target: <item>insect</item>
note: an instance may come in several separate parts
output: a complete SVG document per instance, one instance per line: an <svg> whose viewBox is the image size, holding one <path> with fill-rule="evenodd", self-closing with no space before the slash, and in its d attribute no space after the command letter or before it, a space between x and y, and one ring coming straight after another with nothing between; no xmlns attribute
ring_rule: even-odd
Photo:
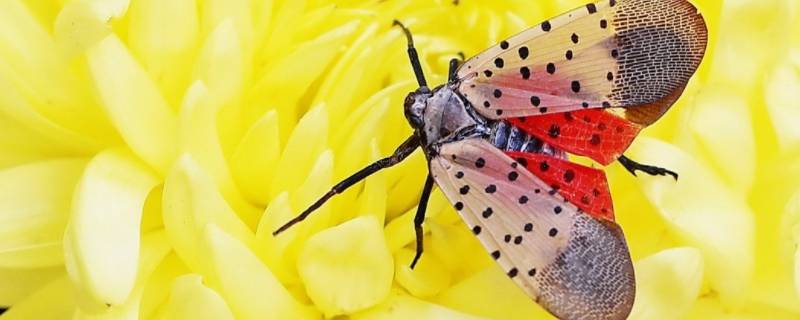
<svg viewBox="0 0 800 320"><path fill-rule="evenodd" d="M678 98L703 58L707 40L706 24L696 8L685 0L606 0L580 7L506 39L460 64L456 58L450 62L448 83L429 89L409 29L398 22L408 40L408 53L419 88L407 95L403 111L414 132L392 155L371 164L339 183L302 213L275 231L275 235L298 223L331 198L374 172L397 164L420 147L427 158L429 171L414 220L417 254L411 263L412 269L422 254L422 230L427 202L434 184L440 188L492 257L528 295L554 315L563 319L625 319L633 306L635 284L632 263L621 228L615 223L613 205L604 172L569 161L568 154L588 157L605 166L617 160L632 174L641 171L654 175L679 175L667 169L638 163L622 155L640 130L658 120Z"/></svg>

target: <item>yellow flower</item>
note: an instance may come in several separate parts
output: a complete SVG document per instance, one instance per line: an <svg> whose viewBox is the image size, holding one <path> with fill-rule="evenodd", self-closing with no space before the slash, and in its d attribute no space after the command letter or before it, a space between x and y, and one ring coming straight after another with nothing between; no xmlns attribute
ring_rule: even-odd
<svg viewBox="0 0 800 320"><path fill-rule="evenodd" d="M408 267L414 252L412 220L425 174L424 157L418 153L394 168L376 174L328 203L305 221L275 238L271 233L348 174L390 152L411 132L401 112L404 95L415 87L400 31L390 25L397 18L412 28L430 83L443 83L449 59L462 52L468 56L546 18L584 3L576 0L524 1L453 1L397 0L386 1L260 0L2 0L0 8L0 306L10 307L1 319L320 319L538 319L551 317L525 295L493 263L438 190L433 193L425 226L425 253L416 270ZM800 7L790 0L754 1L695 0L709 25L710 43L704 63L677 106L635 142L628 154L639 161L665 166L680 173L680 180L630 175L617 164L607 168L618 217L636 262L637 294L632 319L795 319L800 317L800 119L800 18Z"/></svg>

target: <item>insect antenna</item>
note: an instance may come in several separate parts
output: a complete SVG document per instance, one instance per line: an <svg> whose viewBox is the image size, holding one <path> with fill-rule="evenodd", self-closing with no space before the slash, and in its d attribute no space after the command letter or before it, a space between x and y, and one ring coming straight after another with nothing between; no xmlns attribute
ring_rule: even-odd
<svg viewBox="0 0 800 320"><path fill-rule="evenodd" d="M414 46L412 34L411 34L410 30L399 21L394 19L393 26L399 26L403 31L407 39L408 45L407 52L418 83L420 90L424 92L429 91L427 84L416 49Z"/></svg>
<svg viewBox="0 0 800 320"><path fill-rule="evenodd" d="M392 155L381 159L365 167L359 171L343 180L334 186L326 193L300 214L273 232L273 237L288 229L294 225L304 220L314 211L320 207L332 197L337 194L341 193L351 186L366 178L379 170L390 167L400 162L410 155L420 145L418 140L414 134L403 142L395 151Z"/></svg>

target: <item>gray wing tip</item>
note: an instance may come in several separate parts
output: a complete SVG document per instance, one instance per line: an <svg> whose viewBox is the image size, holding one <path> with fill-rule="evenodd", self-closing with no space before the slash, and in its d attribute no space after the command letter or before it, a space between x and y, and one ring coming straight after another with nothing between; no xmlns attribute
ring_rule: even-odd
<svg viewBox="0 0 800 320"><path fill-rule="evenodd" d="M577 218L573 228L573 234L567 247L552 264L542 271L542 289L538 301L552 313L561 319L625 319L631 311L635 295L635 278L632 262L621 229L613 222L599 221L587 216Z"/></svg>

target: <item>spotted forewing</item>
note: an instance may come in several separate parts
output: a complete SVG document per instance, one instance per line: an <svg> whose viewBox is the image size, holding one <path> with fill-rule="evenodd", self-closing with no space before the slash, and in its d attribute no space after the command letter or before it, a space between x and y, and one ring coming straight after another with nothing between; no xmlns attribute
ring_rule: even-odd
<svg viewBox="0 0 800 320"><path fill-rule="evenodd" d="M623 236L616 224L608 220L588 216L518 162L483 139L468 139L443 145L439 155L430 162L431 172L437 184L484 246L510 277L520 285L525 292L555 315L568 319L624 319L632 306L635 288L632 264Z"/></svg>

